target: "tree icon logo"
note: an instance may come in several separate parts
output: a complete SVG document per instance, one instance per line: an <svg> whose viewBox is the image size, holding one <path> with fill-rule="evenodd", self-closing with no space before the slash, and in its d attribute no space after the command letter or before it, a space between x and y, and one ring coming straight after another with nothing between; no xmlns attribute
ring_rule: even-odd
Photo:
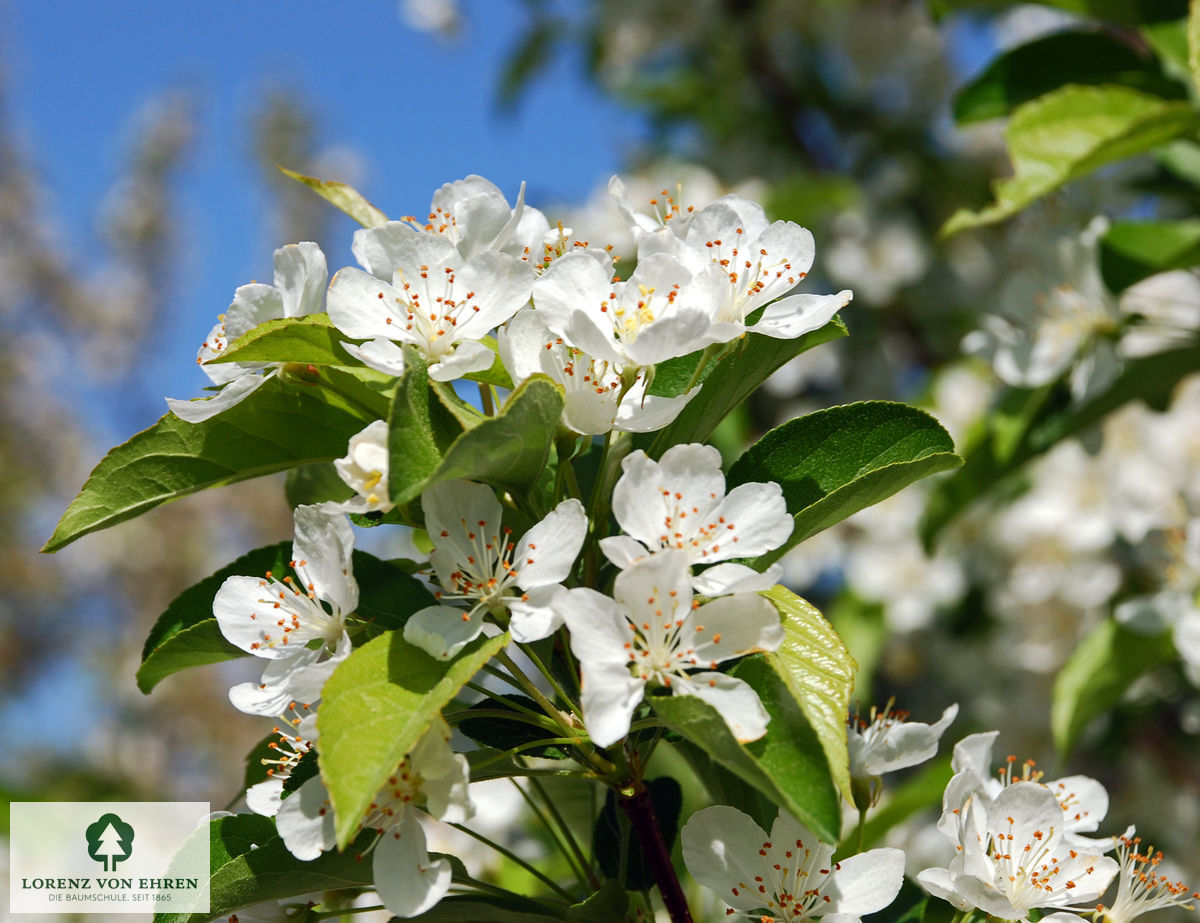
<svg viewBox="0 0 1200 923"><path fill-rule="evenodd" d="M90 858L103 863L105 872L114 872L119 861L127 860L132 853L134 834L133 828L114 813L106 813L86 828L85 834Z"/></svg>

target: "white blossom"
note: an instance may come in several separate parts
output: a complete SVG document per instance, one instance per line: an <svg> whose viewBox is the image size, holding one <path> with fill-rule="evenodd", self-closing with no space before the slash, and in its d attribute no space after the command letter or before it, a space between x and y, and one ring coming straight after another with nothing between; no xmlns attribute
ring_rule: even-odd
<svg viewBox="0 0 1200 923"><path fill-rule="evenodd" d="M904 854L895 848L880 848L833 862L834 847L824 843L787 812L779 813L768 836L750 817L732 807L717 805L694 813L681 832L683 859L690 873L700 884L716 893L733 911L755 920L794 923L823 915L835 915L839 923L852 923L864 915L884 909L896 898L904 878Z"/></svg>
<svg viewBox="0 0 1200 923"><path fill-rule="evenodd" d="M388 496L389 463L388 424L383 420L376 420L350 439L346 457L334 460L334 466L341 480L355 491L356 496L339 503L326 503L323 508L351 513L386 512L394 507Z"/></svg>
<svg viewBox="0 0 1200 923"><path fill-rule="evenodd" d="M327 278L326 258L316 243L302 242L278 248L274 255L274 284L251 283L239 287L228 310L212 329L197 354L197 363L213 383L224 387L212 397L192 401L167 398L167 404L175 415L188 422L202 422L237 404L275 374L277 367L269 363L236 362L222 363L212 361L220 357L229 344L259 325L270 320L298 317L321 311Z"/></svg>
<svg viewBox="0 0 1200 923"><path fill-rule="evenodd" d="M622 365L606 360L593 358L549 331L537 310L521 310L498 335L499 351L506 368L517 384L535 374L543 374L563 387L564 394L563 425L575 432L587 435L602 435L611 431L648 432L660 429L674 420L699 389L671 398L647 395L646 373L637 370L632 385L626 390Z"/></svg>
<svg viewBox="0 0 1200 923"><path fill-rule="evenodd" d="M491 488L461 479L437 483L421 495L427 530L435 546L430 558L441 588L437 593L439 604L416 611L403 628L405 639L435 657L448 658L481 633L485 614L508 614L512 636L522 642L545 638L562 624L561 617L551 606L552 599L560 592L586 536L587 518L582 505L575 499L565 500L515 542L509 529L502 527L502 508ZM470 605L467 611L443 603L458 602Z"/></svg>
<svg viewBox="0 0 1200 923"><path fill-rule="evenodd" d="M431 379L448 381L490 368L496 355L481 341L494 327L505 322L529 300L533 270L516 258L489 249L466 258L447 237L432 232L415 233L397 244L391 254L391 283L351 266L341 270L334 277L327 297L329 317L338 329L351 338L366 340L362 345L346 344L346 349L369 366L389 374L402 374L405 366L401 344L414 345L428 366Z"/></svg>
<svg viewBox="0 0 1200 923"><path fill-rule="evenodd" d="M939 720L932 725L907 721L908 713L893 710L890 705L879 713L872 708L868 720L862 720L851 714L848 730L848 743L851 778L866 779L924 762L936 755L939 739L958 713L957 703L946 708Z"/></svg>
<svg viewBox="0 0 1200 923"><path fill-rule="evenodd" d="M1128 923L1140 916L1155 910L1175 906L1194 910L1193 899L1200 899L1200 893L1192 891L1182 882L1164 873L1160 868L1163 862L1163 853L1150 846L1143 848L1141 839L1131 829L1127 834L1114 839L1119 865L1117 891L1111 906L1098 905L1096 920L1105 923Z"/></svg>
<svg viewBox="0 0 1200 923"><path fill-rule="evenodd" d="M794 525L780 487L772 482L754 482L737 486L727 494L718 451L702 443L671 446L656 462L639 449L622 459L623 472L614 489L612 503L614 515L625 534L601 539L600 546L608 559L623 569L648 555L670 548L683 550L690 565L717 564L694 577L694 589L706 595L767 589L777 581L781 568L776 564L761 574L729 559L751 557L779 547L791 533Z"/></svg>
<svg viewBox="0 0 1200 923"><path fill-rule="evenodd" d="M345 515L331 514L313 506L300 506L296 511L292 566L299 580L267 573L264 577L232 576L226 579L214 598L213 613L224 636L244 652L269 660L260 683L243 683L230 689L230 699L240 711L273 717L285 713L293 703L312 704L318 700L325 680L351 651L345 623L358 604L358 587L352 573L353 532Z"/></svg>
<svg viewBox="0 0 1200 923"><path fill-rule="evenodd" d="M767 600L753 592L724 596L697 607L693 602L687 557L683 551L671 549L642 560L617 574L611 598L589 588L570 589L553 601L570 631L571 649L581 664L583 721L594 743L609 747L628 733L632 715L648 688L669 688L674 695L693 695L715 707L739 741L751 741L764 735L769 718L753 688L740 679L715 671L718 663L750 653L775 650L784 640L778 613Z"/></svg>

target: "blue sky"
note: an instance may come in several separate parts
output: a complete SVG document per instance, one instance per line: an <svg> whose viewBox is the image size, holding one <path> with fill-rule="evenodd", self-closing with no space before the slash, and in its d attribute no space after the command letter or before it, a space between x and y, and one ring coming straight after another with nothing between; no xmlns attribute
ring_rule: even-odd
<svg viewBox="0 0 1200 923"><path fill-rule="evenodd" d="M0 7L9 109L50 193L49 203L68 241L82 253L93 247L91 219L120 168L132 121L145 104L170 86L190 90L200 98L198 144L181 177L181 217L185 251L167 351L148 364L146 385L180 398L196 394L206 382L193 365L195 350L239 283L270 276L273 242L266 234L261 187L248 154L247 118L265 86L295 87L314 105L321 142L353 148L367 162L361 190L388 214L421 213L436 186L476 171L495 181L512 199L525 179L532 204L582 199L595 184L617 170L639 137L639 122L583 82L579 61L559 61L532 96L509 117L496 113L495 86L500 67L526 24L525 6L517 0L466 0L467 27L449 44L404 26L395 0L211 0L202 4L129 0L11 0ZM331 270L351 261L348 244L354 225L346 218L336 227L344 246L329 253ZM121 428L118 439L152 420L123 420L119 403L103 415Z"/></svg>
<svg viewBox="0 0 1200 923"><path fill-rule="evenodd" d="M639 137L639 123L584 83L578 62L562 61L540 82L538 92L508 117L496 114L495 87L500 67L525 24L524 5L516 0L466 0L467 28L450 44L404 26L395 0L208 0L204 3L140 0L0 0L0 48L7 113L44 187L49 218L75 253L95 257L94 217L120 171L133 123L149 101L174 86L198 97L199 136L178 185L183 256L175 291L163 294L171 324L164 351L147 359L137 386L149 395L193 396L208 382L194 366L196 349L239 285L253 278L270 279L273 248L286 242L269 239L260 182L248 154L247 120L264 88L279 85L297 88L314 107L321 143L349 147L362 157L368 170L358 186L388 214L421 213L438 185L474 172L488 176L513 199L523 179L533 204L580 199L619 168ZM27 747L76 738L93 718L85 709L63 709L64 700L88 701L91 680L67 653L45 681L0 713L0 725L14 723ZM82 377L65 388L85 403L98 453L154 421L116 390L90 394ZM331 270L350 262L351 220L339 218L329 259Z"/></svg>

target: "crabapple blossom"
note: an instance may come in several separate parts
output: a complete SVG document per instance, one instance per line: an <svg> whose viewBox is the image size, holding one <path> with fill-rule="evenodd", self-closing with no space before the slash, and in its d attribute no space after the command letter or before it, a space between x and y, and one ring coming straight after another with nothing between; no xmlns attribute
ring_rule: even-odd
<svg viewBox="0 0 1200 923"><path fill-rule="evenodd" d="M267 779L250 786L245 795L247 806L255 813L267 816L274 816L281 805L284 785L303 756L311 750L317 739L316 714L310 705L294 703L287 711L279 716L280 724L275 725L272 732L279 739L267 744L273 755L261 761L267 768Z"/></svg>
<svg viewBox="0 0 1200 923"><path fill-rule="evenodd" d="M396 268L403 265L404 245L420 233L437 234L451 243L465 261L486 252L499 252L524 260L532 256L540 259L540 251L550 230L549 223L542 212L525 204L523 183L515 207L510 207L501 190L482 176L472 175L444 185L434 194L426 221L411 217L356 231L353 237L352 251L362 268L381 279L391 279Z"/></svg>
<svg viewBox="0 0 1200 923"><path fill-rule="evenodd" d="M683 550L690 565L718 564L693 577L693 587L706 596L767 589L777 582L781 567L774 565L761 574L745 565L729 562L730 558L751 557L779 547L792 532L793 526L780 485L769 481L741 484L726 494L720 456L715 448L700 443L671 446L656 462L639 449L622 459L623 474L614 488L612 503L614 515L625 534L602 539L599 544L610 562L624 569L648 555L670 548Z"/></svg>
<svg viewBox="0 0 1200 923"><path fill-rule="evenodd" d="M566 344L562 338L550 332L536 310L521 310L498 335L500 355L514 382L519 383L534 374L544 374L564 389L563 425L574 432L587 435L603 435L615 429L632 432L648 432L660 429L674 420L699 389L677 397L648 396L646 375L638 370L631 386L626 389L621 366L609 361L592 358L582 351Z"/></svg>
<svg viewBox="0 0 1200 923"><path fill-rule="evenodd" d="M1200 899L1200 892L1191 891L1182 881L1174 880L1159 870L1164 855L1150 846L1142 848L1140 839L1131 828L1125 835L1114 838L1119 865L1117 891L1111 906L1099 905L1096 909L1096 920L1100 923L1128 923L1145 913L1173 906L1194 910L1191 900Z"/></svg>
<svg viewBox="0 0 1200 923"><path fill-rule="evenodd" d="M166 399L169 407L176 416L188 422L202 422L237 404L275 374L278 366L268 363L216 362L228 345L255 327L269 320L298 317L321 311L328 273L325 257L317 244L309 242L287 245L276 250L274 256L274 284L250 283L236 289L233 301L226 313L212 329L197 354L197 362L214 385L223 386L213 397L195 400Z"/></svg>
<svg viewBox="0 0 1200 923"><path fill-rule="evenodd" d="M301 506L294 511L295 533L290 564L299 579L286 576L280 579L269 571L264 577L232 576L226 579L214 597L213 612L223 636L240 649L269 661L260 683L243 683L230 689L231 702L242 712L275 717L289 710L293 702L315 704L327 677L351 651L345 623L358 604L358 586L352 574L353 533L345 515L328 513L316 506Z"/></svg>
<svg viewBox="0 0 1200 923"><path fill-rule="evenodd" d="M500 615L507 611L512 636L522 642L545 638L562 624L561 617L550 605L571 568L586 536L587 518L580 501L568 498L527 531L518 543L510 539L511 529L502 528L502 508L491 488L466 480L451 480L432 485L422 496L427 531L435 544L430 558L441 589L435 594L440 601L456 601L471 604L467 611L442 604L426 607L413 614L404 627L404 638L436 658L448 658L481 633L485 614Z"/></svg>
<svg viewBox="0 0 1200 923"><path fill-rule="evenodd" d="M707 291L718 307L707 335L708 342L723 343L750 332L788 340L823 326L854 297L848 289L832 295L788 294L806 277L816 252L811 232L789 220L769 223L761 206L737 195L727 195L690 216L690 221L668 220L655 229L652 220L636 215L634 227L640 261L655 253L668 253L680 259L695 275L697 287ZM766 305L764 313L748 327L747 316Z"/></svg>
<svg viewBox="0 0 1200 923"><path fill-rule="evenodd" d="M592 251L575 251L557 258L533 285L532 300L539 317L551 331L570 345L597 359L628 369L641 368L690 353L704 346L718 306L708 291L692 286L693 275L676 256L664 253L652 254L640 260L628 281L613 281L611 260Z"/></svg>
<svg viewBox="0 0 1200 923"><path fill-rule="evenodd" d="M324 505L326 509L351 513L388 512L393 506L387 494L389 469L388 424L382 419L373 422L350 439L346 456L335 460L333 464L341 480L356 492L356 496L340 503L328 503Z"/></svg>
<svg viewBox="0 0 1200 923"><path fill-rule="evenodd" d="M752 592L725 596L701 605L694 603L686 553L672 548L635 563L617 575L611 598L587 587L567 590L552 603L566 621L572 650L581 664L583 721L594 743L609 747L628 733L632 715L648 688L669 688L674 695L694 695L716 708L736 738L744 742L763 736L769 718L754 689L742 680L714 670L720 662L754 652L775 650L784 640L778 613L766 599Z"/></svg>
<svg viewBox="0 0 1200 923"><path fill-rule="evenodd" d="M936 754L939 739L958 713L958 705L954 704L945 709L939 720L932 725L907 721L908 713L892 710L890 703L880 714L872 707L868 720L858 719L856 715L851 715L848 730L848 742L850 774L853 779L866 779L918 764L932 758Z"/></svg>
<svg viewBox="0 0 1200 923"><path fill-rule="evenodd" d="M1042 908L1068 909L1093 903L1102 895L1117 872L1117 862L1096 852L1083 852L1066 838L1061 807L1053 791L1035 782L1018 781L1007 787L991 801L972 792L955 810L953 841L957 853L948 868L932 868L922 871L916 879L930 893L947 900L960 909L978 908L990 915L1009 920L1025 920L1031 910Z"/></svg>
<svg viewBox="0 0 1200 923"><path fill-rule="evenodd" d="M681 831L683 860L690 873L700 884L716 893L732 910L726 912L765 922L773 920L793 923L825 915L836 915L837 923L848 923L885 908L896 898L904 878L904 854L895 848L880 848L833 862L834 846L825 844L785 810L778 815L768 836L749 816L732 807L717 805L695 812Z"/></svg>
<svg viewBox="0 0 1200 923"><path fill-rule="evenodd" d="M419 820L420 810L451 823L468 820L473 810L469 794L469 771L466 757L452 751L449 726L437 715L428 731L419 739L378 792L359 827L378 830L381 835L373 850L372 858L375 887L387 909L399 917L412 917L424 912L437 903L449 888L451 877L450 862L442 857L432 861L427 851L425 835ZM277 829L288 850L299 860L313 860L336 845L334 815L324 783L315 775L282 802L277 815Z"/></svg>
<svg viewBox="0 0 1200 923"><path fill-rule="evenodd" d="M517 258L488 250L466 259L447 237L423 231L410 236L393 247L391 283L354 267L343 268L334 276L328 292L328 313L335 326L349 337L366 340L362 345L346 344L346 349L370 367L389 374L402 374L406 365L400 343L416 346L435 381L447 381L491 367L495 355L482 341L492 328L506 321L529 300L533 271Z"/></svg>
<svg viewBox="0 0 1200 923"><path fill-rule="evenodd" d="M1060 804L1063 816L1058 826L1068 844L1080 848L1095 849L1108 844L1108 838L1093 839L1083 835L1095 831L1108 812L1109 795L1101 783L1087 776L1077 775L1046 781L1032 760L1023 762L1019 776L1016 772L1017 757L1009 756L1004 767L993 777L990 772L992 745L999 732L994 731L970 735L955 745L951 765L955 774L947 785L943 798L943 814L938 826L946 836L952 836L960 808L972 795L986 807L1007 788L1019 783L1040 784L1053 794Z"/></svg>

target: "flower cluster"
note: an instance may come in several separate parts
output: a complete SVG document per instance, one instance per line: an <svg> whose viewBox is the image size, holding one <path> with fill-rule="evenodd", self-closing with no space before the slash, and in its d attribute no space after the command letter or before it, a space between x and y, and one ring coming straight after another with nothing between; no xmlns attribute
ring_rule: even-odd
<svg viewBox="0 0 1200 923"><path fill-rule="evenodd" d="M618 779L634 714L649 697L692 696L713 707L739 742L763 737L770 719L754 687L721 667L749 654L776 650L785 638L778 610L760 592L776 584L782 569L745 563L783 546L794 524L778 483L741 483L728 490L718 451L698 442L673 445L654 456L632 445L631 434L661 431L698 395L704 370L749 332L787 340L825 325L851 296L794 294L814 260L812 234L791 222L769 222L758 205L731 195L701 210L668 209L651 217L632 211L617 180L612 185L638 247L636 268L622 279L609 248L593 247L519 199L512 206L495 186L476 175L442 186L425 217L391 221L356 232L352 250L360 266L343 268L328 283L325 259L314 243L292 245L276 251L274 285L244 285L197 357L218 392L200 401L168 401L178 418L199 424L251 398L286 363L239 360L239 339L268 321L330 324L350 370L402 379L418 365L434 396L469 426L496 411L499 382L515 391L532 378L551 382L562 397L555 465L570 469L572 455L603 439L602 464L589 495L577 487L573 471L559 470L551 495L517 495L479 477L442 475L423 487L417 507L390 494L398 459L387 419L374 419L354 435L333 468L353 496L298 506L289 571L226 578L212 610L223 636L242 651L267 661L261 681L234 686L229 695L238 710L277 719L267 778L246 792L250 809L275 818L279 834L295 858L312 861L336 845L332 797L320 775L292 785L296 767L322 745L315 719L326 681L351 654L352 640L371 630L359 615L352 523L397 522L422 528L430 551L420 573L435 601L407 615L398 636L436 661L452 661L482 634L504 633L535 658L535 643L556 637L575 658L577 702L565 695L539 718L575 744L581 759ZM422 913L447 894L454 874L448 860L429 857L421 817L463 822L472 814L467 761L451 747L451 727L437 715L375 796L358 829L378 832L372 847L375 887L388 911L403 917ZM675 394L653 393L656 365L690 356L697 367L692 382ZM789 825L788 838L807 841L805 867L827 865L830 848ZM480 384L480 408L469 408L450 386L472 378Z"/></svg>

